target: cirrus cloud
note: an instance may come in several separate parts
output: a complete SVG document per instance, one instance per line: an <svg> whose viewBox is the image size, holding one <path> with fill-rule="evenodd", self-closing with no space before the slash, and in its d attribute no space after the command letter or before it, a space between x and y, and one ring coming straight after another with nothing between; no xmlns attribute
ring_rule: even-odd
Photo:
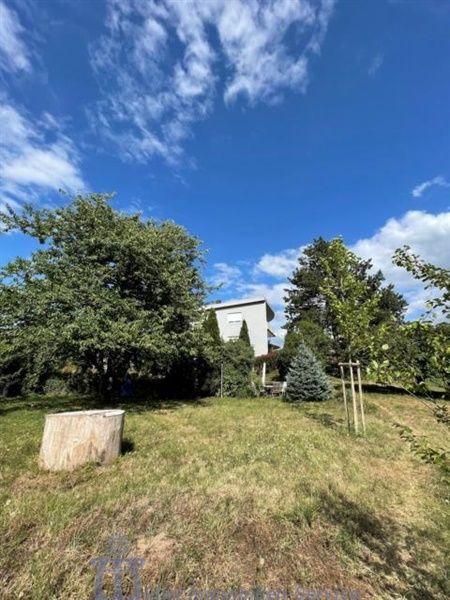
<svg viewBox="0 0 450 600"><path fill-rule="evenodd" d="M210 286L226 289L236 285L241 281L242 273L240 268L236 266L233 266L223 262L218 262L213 265L213 273L209 279Z"/></svg>
<svg viewBox="0 0 450 600"><path fill-rule="evenodd" d="M312 55L319 52L333 11L334 0L211 0L203 2L108 0L107 31L91 49L91 63L102 91L102 99L88 111L93 127L117 147L122 158L144 162L154 156L160 156L169 163L178 163L183 155L183 142L191 136L194 123L208 117L220 90L226 104L231 105L240 98L252 105L258 102L275 103L289 90L304 92L307 86L309 63ZM294 41L294 50L289 50L286 41L288 34ZM225 72L223 82L218 75Z"/></svg>
<svg viewBox="0 0 450 600"><path fill-rule="evenodd" d="M450 182L447 181L441 174L431 179L423 182L417 185L412 189L411 193L413 197L417 198L421 197L426 190L433 186L446 187L446 188L450 187Z"/></svg>
<svg viewBox="0 0 450 600"><path fill-rule="evenodd" d="M39 120L32 121L26 112L15 107L4 98L0 98L0 129L3 133L0 137L0 205L8 203L14 205L23 200L36 200L40 194L57 191L61 189L74 192L83 190L86 186L81 173L79 155L72 141L63 131L61 124L51 115L45 112Z"/></svg>
<svg viewBox="0 0 450 600"><path fill-rule="evenodd" d="M13 9L8 7L2 2L0 2L0 67L5 70L10 72L21 71L29 72L31 68L30 53L24 41L25 32L20 22L17 14Z"/></svg>

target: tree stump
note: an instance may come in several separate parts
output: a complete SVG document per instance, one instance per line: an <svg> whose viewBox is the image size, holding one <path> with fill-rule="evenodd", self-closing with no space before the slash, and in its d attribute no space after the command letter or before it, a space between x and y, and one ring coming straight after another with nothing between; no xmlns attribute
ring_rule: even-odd
<svg viewBox="0 0 450 600"><path fill-rule="evenodd" d="M39 459L39 467L53 471L66 470L70 471L91 461L101 464L110 464L120 455L124 420L124 410L108 409L110 410L94 410L67 412L46 415L44 430Z"/></svg>

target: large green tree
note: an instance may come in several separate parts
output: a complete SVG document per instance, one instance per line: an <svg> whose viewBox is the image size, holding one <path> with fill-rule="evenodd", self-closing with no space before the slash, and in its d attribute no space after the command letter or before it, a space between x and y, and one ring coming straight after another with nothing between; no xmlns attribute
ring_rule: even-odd
<svg viewBox="0 0 450 600"><path fill-rule="evenodd" d="M183 356L193 356L198 346L197 339L202 332L191 324L200 321L205 289L198 266L203 257L199 241L187 233L185 229L171 222L157 222L114 210L110 203L111 195L92 194L76 197L66 206L52 210L34 208L28 205L20 213L10 209L8 213L0 215L0 221L5 231L17 230L38 240L42 246L28 258L17 258L0 270L0 375L4 383L19 382L23 390L36 389L51 374L69 365L74 373L91 387L102 393L121 378L131 365L136 369L144 368L153 373L164 373Z"/></svg>
<svg viewBox="0 0 450 600"><path fill-rule="evenodd" d="M362 259L347 249L340 238L328 241L320 237L306 247L299 258L298 265L289 281L290 285L285 298L286 302L287 332L297 332L300 326L305 329L305 322L311 322L318 326L331 342L333 352L323 355L319 349L315 349L318 355L327 362L335 362L339 359L347 357L348 352L344 346L349 343L349 323L343 324L343 301L347 300L351 303L346 306L349 310L353 301L355 310L358 306L371 305L369 324L371 329L386 321L402 322L407 303L402 296L395 292L392 285L383 286L384 277L380 270L373 274L371 261ZM358 289L352 290L353 284ZM326 349L327 344L320 344ZM349 295L353 295L352 302Z"/></svg>

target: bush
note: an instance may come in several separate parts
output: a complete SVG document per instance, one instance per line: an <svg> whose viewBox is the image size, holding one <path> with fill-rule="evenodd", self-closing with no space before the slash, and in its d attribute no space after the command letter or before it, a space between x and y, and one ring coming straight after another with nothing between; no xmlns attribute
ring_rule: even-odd
<svg viewBox="0 0 450 600"><path fill-rule="evenodd" d="M278 354L279 350L271 350L269 353L262 355L256 357L254 363L255 368L258 373L262 373L262 368L264 363L266 363L266 372L273 371L277 369Z"/></svg>
<svg viewBox="0 0 450 600"><path fill-rule="evenodd" d="M44 390L43 390L46 395L54 395L65 394L70 391L68 386L66 380L58 377L50 377L46 382L44 386Z"/></svg>
<svg viewBox="0 0 450 600"><path fill-rule="evenodd" d="M297 354L293 360L287 376L287 387L286 391L287 399L293 401L320 401L329 399L331 397L332 389L331 385L319 361L308 347L301 342L298 347Z"/></svg>

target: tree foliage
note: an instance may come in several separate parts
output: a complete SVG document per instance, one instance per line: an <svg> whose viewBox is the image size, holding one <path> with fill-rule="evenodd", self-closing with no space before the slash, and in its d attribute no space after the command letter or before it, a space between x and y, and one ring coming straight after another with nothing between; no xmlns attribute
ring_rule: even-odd
<svg viewBox="0 0 450 600"><path fill-rule="evenodd" d="M194 382L194 389L195 395L208 396L213 396L219 393L221 366L223 359L224 343L221 337L217 317L215 310L211 309L206 312L203 324L203 338L194 365L190 365L191 371L189 378Z"/></svg>
<svg viewBox="0 0 450 600"><path fill-rule="evenodd" d="M250 338L249 334L248 327L246 320L244 318L240 331L239 336L239 340L242 340L241 341L249 346L251 346Z"/></svg>
<svg viewBox="0 0 450 600"><path fill-rule="evenodd" d="M260 355L256 357L254 363L255 369L258 374L261 374L263 369L263 365L266 364L266 371L268 372L276 370L278 367L278 361L279 349L272 349L266 354Z"/></svg>
<svg viewBox="0 0 450 600"><path fill-rule="evenodd" d="M333 354L326 357L328 363L335 363L348 357L348 343L352 346L352 352L359 350L368 326L370 330L387 321L402 322L407 303L402 296L395 292L392 285L383 286L384 277L381 271L372 273L372 265L370 260L363 260L347 249L340 238L329 241L319 238L305 248L299 259L298 265L289 281L291 287L287 290L286 303L287 331L295 331L298 324L304 321L316 323L331 342ZM360 310L368 322L364 324L359 332L354 330L351 320ZM345 317L344 309L349 312Z"/></svg>
<svg viewBox="0 0 450 600"><path fill-rule="evenodd" d="M226 342L223 347L223 392L225 396L238 397L245 397L253 394L251 379L251 375L254 361L254 352L252 346L239 339L232 341Z"/></svg>
<svg viewBox="0 0 450 600"><path fill-rule="evenodd" d="M450 325L447 319L450 312L450 271L433 265L424 261L410 251L408 246L395 251L393 261L396 265L404 267L417 279L423 282L426 288L435 290L436 296L429 301L428 310L419 320L399 325L389 321L377 330L371 344L371 352L370 375L379 381L400 383L410 391L426 390L426 379L436 379L446 391L450 391ZM446 317L448 322L434 322L437 316Z"/></svg>
<svg viewBox="0 0 450 600"><path fill-rule="evenodd" d="M336 238L330 242L328 255L321 259L324 275L320 290L324 297L333 326L333 336L338 352L338 357L346 359L362 358L361 354L368 344L373 323L376 319L380 298L378 290L371 290L369 280L357 276L360 262L357 256L346 248L341 238Z"/></svg>
<svg viewBox="0 0 450 600"><path fill-rule="evenodd" d="M300 342L297 350L297 354L293 360L288 373L286 394L289 401L320 401L329 399L332 393L332 389L329 381L320 363L308 347L304 343Z"/></svg>
<svg viewBox="0 0 450 600"><path fill-rule="evenodd" d="M283 347L279 350L277 360L277 367L281 378L285 378L292 362L297 353L298 347L301 342L307 345L313 352L320 361L324 367L332 360L332 340L329 334L324 331L323 327L316 322L305 318L295 323L287 332L285 338Z"/></svg>
<svg viewBox="0 0 450 600"><path fill-rule="evenodd" d="M208 310L203 325L204 332L209 335L214 345L220 345L221 339L219 327L216 313L217 312L213 309Z"/></svg>
<svg viewBox="0 0 450 600"><path fill-rule="evenodd" d="M329 307L321 289L325 271L325 264L332 264L334 254L336 247L336 240L328 241L322 238L317 238L304 249L298 260L298 265L289 279L291 286L287 291L286 300L286 318L289 326L301 320L306 318L319 323L329 330L333 330L333 317L329 313ZM407 305L405 299L399 294L395 292L392 285L383 286L384 276L380 270L372 274L372 264L370 260L365 260L358 258L349 267L354 277L367 282L368 286L367 293L372 294L382 292L375 320L382 321L388 316L401 321Z"/></svg>
<svg viewBox="0 0 450 600"><path fill-rule="evenodd" d="M50 374L69 366L73 374L93 389L103 393L110 384L119 381L130 367L137 369L144 367L153 373L164 373L182 356L193 357L196 353L199 330L191 325L200 319L206 289L197 266L203 257L199 241L187 233L185 229L171 222L157 223L151 220L142 220L139 214L129 215L114 210L110 203L110 195L91 194L75 197L69 205L52 210L36 209L29 205L20 213L11 209L0 217L6 231L18 230L38 240L42 246L28 258L16 258L0 271L0 373L4 383L19 382L24 390L37 389Z"/></svg>
<svg viewBox="0 0 450 600"><path fill-rule="evenodd" d="M438 290L438 295L434 298L429 300L429 310L439 310L445 316L450 314L450 270L432 264L423 260L417 255L412 253L409 246L405 246L396 250L393 257L393 261L397 266L402 267L412 274L415 279L422 281L425 285L425 289L434 289Z"/></svg>

